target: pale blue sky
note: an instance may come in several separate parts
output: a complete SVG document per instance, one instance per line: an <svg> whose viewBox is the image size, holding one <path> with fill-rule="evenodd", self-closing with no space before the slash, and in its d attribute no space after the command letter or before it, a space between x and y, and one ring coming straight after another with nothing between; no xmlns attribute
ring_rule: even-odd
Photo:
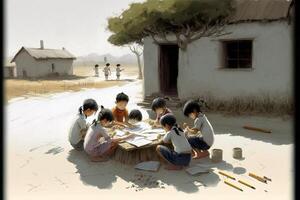
<svg viewBox="0 0 300 200"><path fill-rule="evenodd" d="M13 56L22 46L31 47L39 47L41 38L43 39L45 48L60 48L64 47L77 56L84 55L95 52L99 54L110 53L115 56L119 56L130 52L126 47L122 48L111 45L106 41L110 34L106 29L107 21L108 17L120 14L122 10L128 8L129 3L134 2L141 2L144 0L6 0L5 9L5 40L6 56Z"/></svg>

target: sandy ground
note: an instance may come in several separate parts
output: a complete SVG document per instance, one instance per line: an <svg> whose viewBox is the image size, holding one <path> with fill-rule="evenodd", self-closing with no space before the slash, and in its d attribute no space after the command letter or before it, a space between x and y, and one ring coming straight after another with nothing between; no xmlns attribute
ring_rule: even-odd
<svg viewBox="0 0 300 200"><path fill-rule="evenodd" d="M26 99L13 99L6 107L6 129L5 133L6 139L6 199L18 199L27 200L40 199L83 199L87 197L117 199L138 199L169 198L171 194L173 199L248 199L293 199L293 179L294 175L293 162L293 119L255 117L233 117L214 114L207 114L216 132L214 148L223 148L223 161L216 165L212 173L195 176L190 176L184 171L167 171L162 166L158 172L148 172L138 171L129 165L123 165L114 161L109 161L105 163L94 163L89 161L84 153L73 151L67 140L67 133L71 120L75 116L77 109L85 98L95 98L99 103L107 107L112 107L116 93L123 91L130 96L129 109L137 108L136 103L142 96L142 90L141 81L135 81L124 86L101 89L90 89L78 92L62 93L44 97L34 97ZM239 191L224 184L223 180L228 180L217 173L219 169L225 171L254 185L256 190L240 185L245 191ZM143 183L133 183L136 175L142 173L161 183L156 187L143 186ZM269 134L251 131L240 128L246 124L253 125L264 128L270 128L273 132ZM261 183L247 176L249 172L269 177L273 180L267 184ZM232 158L232 151L233 147L243 147L244 160L236 160ZM210 159L202 159L190 163L209 163ZM178 117L182 123L183 118L181 113L177 112ZM143 117L147 118L149 113L143 110Z"/></svg>

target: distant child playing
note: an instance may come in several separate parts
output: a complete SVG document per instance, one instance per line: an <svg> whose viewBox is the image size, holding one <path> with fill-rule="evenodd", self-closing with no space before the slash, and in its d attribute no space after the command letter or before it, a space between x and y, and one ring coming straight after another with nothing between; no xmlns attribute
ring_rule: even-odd
<svg viewBox="0 0 300 200"><path fill-rule="evenodd" d="M203 113L201 109L201 107L198 101L189 100L184 106L183 111L183 112L185 116L190 118L194 120L194 126L195 127L191 128L185 123L184 122L183 127L190 133L195 134L195 136L192 136L188 137L188 140L191 145L193 149L193 158L195 159L205 157L209 155L208 149L213 145L214 139L214 131L212 126L207 118ZM200 131L200 134L197 133Z"/></svg>
<svg viewBox="0 0 300 200"><path fill-rule="evenodd" d="M97 121L95 121L93 125L89 128L85 137L84 144L84 148L85 152L89 155L91 160L94 161L107 161L110 155L111 156L112 155L117 147L118 142L125 139L132 137L132 135L128 135L123 137L115 138L111 138L103 127L103 126L107 126L109 123L113 121L113 117L112 113L109 109L105 109L102 105L101 107L101 111L99 112Z"/></svg>
<svg viewBox="0 0 300 200"><path fill-rule="evenodd" d="M163 145L158 145L156 149L157 152L159 156L163 158L168 164L167 168L165 169L172 170L179 170L186 166L188 166L191 160L191 151L192 149L182 129L178 127L176 123L176 119L173 115L169 113L160 118L160 122L162 126L165 130L167 132L163 139L164 144L165 143L170 143L174 146L174 150L172 150L167 147Z"/></svg>
<svg viewBox="0 0 300 200"><path fill-rule="evenodd" d="M169 108L167 108L166 102L166 98L163 98L159 97L157 98L156 98L152 101L151 108L156 114L156 119L153 125L153 127L158 127L162 126L160 124L160 118L165 115L169 113L173 113L172 112Z"/></svg>
<svg viewBox="0 0 300 200"><path fill-rule="evenodd" d="M85 135L89 126L86 121L87 117L92 115L98 110L98 106L96 101L93 99L88 99L84 100L83 105L79 108L79 112L70 129L68 137L69 141L73 148L80 151L83 150L83 146L84 140Z"/></svg>
<svg viewBox="0 0 300 200"><path fill-rule="evenodd" d="M105 76L105 80L108 80L108 76L111 75L111 71L109 66L111 65L108 63L106 63L106 65L104 69L103 70Z"/></svg>
<svg viewBox="0 0 300 200"><path fill-rule="evenodd" d="M120 72L125 70L120 68L120 64L117 64L116 67L116 72L117 80L121 79L120 78Z"/></svg>
<svg viewBox="0 0 300 200"><path fill-rule="evenodd" d="M100 65L96 64L94 70L95 68L95 76L98 77L99 77L99 66Z"/></svg>

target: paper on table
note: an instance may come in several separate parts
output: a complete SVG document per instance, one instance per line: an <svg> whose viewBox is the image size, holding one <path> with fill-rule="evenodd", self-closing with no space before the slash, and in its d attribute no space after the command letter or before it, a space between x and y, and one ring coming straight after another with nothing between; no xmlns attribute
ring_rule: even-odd
<svg viewBox="0 0 300 200"><path fill-rule="evenodd" d="M116 136L122 137L123 136L126 134L125 132L120 130L116 130Z"/></svg>
<svg viewBox="0 0 300 200"><path fill-rule="evenodd" d="M151 140L152 141L157 139L159 134L148 134L150 135L146 135L146 139L149 140Z"/></svg>
<svg viewBox="0 0 300 200"><path fill-rule="evenodd" d="M140 133L146 134L157 133L161 133L165 132L164 129L149 129L151 130L146 130Z"/></svg>
<svg viewBox="0 0 300 200"><path fill-rule="evenodd" d="M125 141L130 142L135 141L140 139L144 139L144 137L142 136L134 136L134 137L126 139Z"/></svg>
<svg viewBox="0 0 300 200"><path fill-rule="evenodd" d="M122 129L126 132L127 131L133 133L140 133L151 128L152 127L148 124L144 122L140 122L134 125L136 126L133 128L128 128Z"/></svg>
<svg viewBox="0 0 300 200"><path fill-rule="evenodd" d="M152 142L152 141L145 139L144 136L135 136L132 138L127 139L124 141L128 142L128 143L133 145L139 147L146 145Z"/></svg>
<svg viewBox="0 0 300 200"><path fill-rule="evenodd" d="M152 141L146 139L142 137L140 139L126 140L126 142L128 142L130 144L135 145L133 146L139 147L144 146L151 143Z"/></svg>

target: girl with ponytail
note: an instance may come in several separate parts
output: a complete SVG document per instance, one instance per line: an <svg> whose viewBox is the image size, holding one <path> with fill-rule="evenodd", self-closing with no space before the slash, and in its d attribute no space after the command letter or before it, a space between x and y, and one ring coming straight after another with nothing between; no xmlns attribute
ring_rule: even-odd
<svg viewBox="0 0 300 200"><path fill-rule="evenodd" d="M89 125L88 125L86 121L87 117L91 116L95 113L96 113L98 109L98 105L96 101L93 99L85 99L82 106L80 106L78 110L79 112L75 119L74 120L69 131L69 136L68 134L69 141L72 147L77 150L81 151L83 148L84 138Z"/></svg>
<svg viewBox="0 0 300 200"><path fill-rule="evenodd" d="M157 152L159 156L163 158L167 163L167 165L166 169L171 170L179 170L186 166L188 166L191 160L191 152L192 148L187 140L183 131L176 123L176 118L171 113L165 115L160 119L160 123L167 133L166 134L161 142L166 143L171 143L174 147L174 151L169 148L163 145L158 145L156 149Z"/></svg>
<svg viewBox="0 0 300 200"><path fill-rule="evenodd" d="M113 122L114 119L112 111L101 106L101 109L98 115L97 120L94 120L93 124L88 130L83 144L85 152L88 154L91 160L96 162L103 161L107 161L108 159L114 152L117 147L118 143L119 142L123 140L127 139L133 136L132 134L123 137L111 138L103 127L105 127L109 125Z"/></svg>

